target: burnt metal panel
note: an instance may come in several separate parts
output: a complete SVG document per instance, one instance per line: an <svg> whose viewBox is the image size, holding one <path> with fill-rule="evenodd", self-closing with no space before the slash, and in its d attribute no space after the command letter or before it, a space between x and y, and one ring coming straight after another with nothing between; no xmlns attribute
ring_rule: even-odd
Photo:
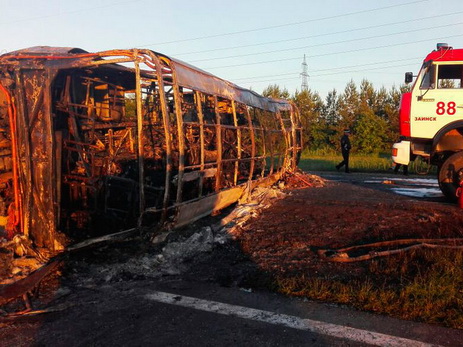
<svg viewBox="0 0 463 347"><path fill-rule="evenodd" d="M266 110L275 111L282 108L286 109L288 104L287 101L265 98L258 94L250 90L239 87L236 85L190 65L179 60L168 57L172 65L175 69L177 73L177 81L179 85L211 94L212 93L230 100L235 100L244 104Z"/></svg>
<svg viewBox="0 0 463 347"><path fill-rule="evenodd" d="M72 54L89 53L82 49L74 47L62 47L40 46L35 46L29 48L13 51L4 54L0 57L4 56L33 55L67 55Z"/></svg>
<svg viewBox="0 0 463 347"><path fill-rule="evenodd" d="M22 224L24 232L30 236L38 246L54 249L54 239L53 235L56 229L56 197L54 193L56 184L54 168L55 164L53 149L53 144L50 105L50 75L44 70L21 70L18 74L16 83L21 86L17 94L17 100L20 111L17 115L17 129L19 165L19 178L21 189L21 206L23 213Z"/></svg>
<svg viewBox="0 0 463 347"><path fill-rule="evenodd" d="M239 186L222 191L208 196L200 200L185 204L179 207L177 216L173 227L178 228L184 226L212 213L212 212L220 210L236 202L242 196L246 186Z"/></svg>

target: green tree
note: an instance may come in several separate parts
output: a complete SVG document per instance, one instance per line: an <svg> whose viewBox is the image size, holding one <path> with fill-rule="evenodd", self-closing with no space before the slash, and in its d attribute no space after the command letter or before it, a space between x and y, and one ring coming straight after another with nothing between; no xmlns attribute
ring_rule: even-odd
<svg viewBox="0 0 463 347"><path fill-rule="evenodd" d="M324 106L322 112L322 116L325 120L326 124L331 126L333 125L337 125L337 122L338 124L340 118L339 113L339 98L335 89L333 89L333 90L329 92L326 98Z"/></svg>
<svg viewBox="0 0 463 347"><path fill-rule="evenodd" d="M384 119L387 119L388 117L387 113L387 109L389 105L389 94L386 88L385 87L381 87L377 92L376 90L375 102L373 106L374 113L378 116Z"/></svg>
<svg viewBox="0 0 463 347"><path fill-rule="evenodd" d="M262 93L263 96L273 98L277 98L288 99L290 98L290 94L286 88L281 89L277 84L272 84L274 85L269 85Z"/></svg>
<svg viewBox="0 0 463 347"><path fill-rule="evenodd" d="M298 108L301 116L304 138L304 147L307 148L310 144L310 148L314 149L322 147L326 142L326 136L325 132L326 124L321 116L322 111L324 106L319 94L310 90L305 90L300 92L296 91L292 100Z"/></svg>
<svg viewBox="0 0 463 347"><path fill-rule="evenodd" d="M351 128L354 124L359 107L359 94L356 85L352 79L346 86L344 92L341 96L339 102L339 113L340 119L338 123L339 125L339 132L341 133L343 128Z"/></svg>
<svg viewBox="0 0 463 347"><path fill-rule="evenodd" d="M354 128L354 133L353 146L358 152L365 153L377 153L386 149L386 145L387 121L376 115L371 111L358 115Z"/></svg>
<svg viewBox="0 0 463 347"><path fill-rule="evenodd" d="M372 83L365 79L363 79L360 85L359 100L359 112L366 112L372 110L376 106L377 100L377 94L374 88Z"/></svg>

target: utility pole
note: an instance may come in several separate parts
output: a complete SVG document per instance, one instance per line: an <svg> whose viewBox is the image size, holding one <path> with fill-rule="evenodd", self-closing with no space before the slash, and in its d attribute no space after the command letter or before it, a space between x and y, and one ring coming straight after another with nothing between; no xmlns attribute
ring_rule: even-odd
<svg viewBox="0 0 463 347"><path fill-rule="evenodd" d="M303 91L307 91L308 89L308 76L309 78L308 71L308 66L306 62L306 56L304 53L304 56L302 66L302 73L300 74L302 78L301 90Z"/></svg>

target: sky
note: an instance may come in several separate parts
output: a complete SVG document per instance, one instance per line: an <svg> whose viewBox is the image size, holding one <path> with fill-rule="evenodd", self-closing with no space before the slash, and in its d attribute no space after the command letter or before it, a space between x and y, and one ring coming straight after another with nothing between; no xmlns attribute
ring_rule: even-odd
<svg viewBox="0 0 463 347"><path fill-rule="evenodd" d="M353 80L358 86L364 78L371 82L376 89L398 87L403 83L405 71L417 73L424 57L435 48L437 42L445 42L455 48L463 48L463 0L386 0L382 1L352 0L348 1L334 0L278 0L237 0L224 2L216 0L171 0L167 1L145 0L82 0L78 1L60 0L0 0L0 27L3 33L0 40L0 53L41 45L46 46L78 47L91 52L122 48L146 48L177 58L236 84L261 93L269 84L276 84L292 93L301 90L303 59L306 55L309 88L324 98L332 90L342 93L348 82Z"/></svg>

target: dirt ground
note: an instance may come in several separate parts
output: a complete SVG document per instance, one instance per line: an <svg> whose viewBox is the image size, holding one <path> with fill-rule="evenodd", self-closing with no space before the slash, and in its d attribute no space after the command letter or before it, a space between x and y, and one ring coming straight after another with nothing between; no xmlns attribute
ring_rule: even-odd
<svg viewBox="0 0 463 347"><path fill-rule="evenodd" d="M199 282L215 283L227 287L236 287L255 290L268 290L270 283L275 276L290 276L296 273L326 278L351 280L365 276L366 262L347 263L333 263L320 258L317 249L335 248L378 241L411 238L444 238L463 237L463 214L455 205L410 198L356 184L322 180L314 176L307 175L289 179L282 191L276 190L263 202L253 201L243 207L238 217L225 228L218 228L217 223L224 215L204 219L183 230L163 236L154 244L145 240L137 240L98 247L68 256L60 270L42 283L39 293L31 299L35 309L46 309L50 307L65 307L78 304L75 300L85 300L85 291L94 296L96 288L116 284L134 288L154 281L163 282L179 279L192 283ZM26 337L18 341L19 332L27 326L17 324L5 314L22 308L20 299L3 307L3 318L0 317L0 339L21 345L28 345ZM54 341L46 336L46 328L42 327L43 334L34 343L47 345ZM91 322L81 321L75 324L91 336ZM64 310L57 313L56 319L66 317L68 311Z"/></svg>
<svg viewBox="0 0 463 347"><path fill-rule="evenodd" d="M456 205L411 198L385 191L349 183L327 181L326 186L319 188L287 189L288 194L286 198L277 201L270 207L262 212L259 217L249 221L239 234L239 239L243 250L259 268L272 273L277 273L284 276L294 273L305 273L309 276L322 276L326 278L354 280L363 276L367 263L361 262L348 264L327 262L321 259L317 252L318 249L334 249L354 245L358 245L388 240L420 238L426 239L445 238L458 238L463 236L463 213Z"/></svg>

